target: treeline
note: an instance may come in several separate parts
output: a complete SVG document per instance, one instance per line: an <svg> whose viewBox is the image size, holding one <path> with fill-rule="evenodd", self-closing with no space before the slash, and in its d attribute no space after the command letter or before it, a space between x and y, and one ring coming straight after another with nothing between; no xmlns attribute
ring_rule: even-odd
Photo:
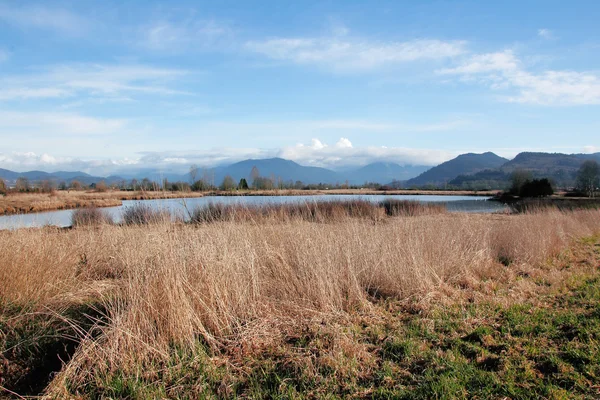
<svg viewBox="0 0 600 400"><path fill-rule="evenodd" d="M160 181L155 181L148 178L112 181L112 182L101 181L87 185L77 180L56 182L52 180L32 181L24 177L19 177L11 188L0 178L0 194L15 193L51 193L59 190L68 191L93 190L99 192L104 192L110 190L135 191L160 191L183 192L224 191L255 190L259 191L278 190L315 190L368 188L384 190L393 188L373 182L366 182L362 185L351 185L347 182L331 184L327 183L306 183L299 180L284 180L280 177L273 175L269 177L262 176L258 168L253 167L248 176L237 181L230 175L225 176L221 182L215 183L214 173L205 171L201 172L196 166L192 166L189 173L190 181L169 181L166 177Z"/></svg>
<svg viewBox="0 0 600 400"><path fill-rule="evenodd" d="M533 178L533 174L529 171L521 170L516 170L510 175L511 179L511 186L502 196L506 197L510 196L522 198L537 198L551 196L554 192L554 186L551 180L547 178ZM578 171L576 178L576 185L567 191L566 196L571 197L595 197L600 188L600 165L595 161L585 161Z"/></svg>

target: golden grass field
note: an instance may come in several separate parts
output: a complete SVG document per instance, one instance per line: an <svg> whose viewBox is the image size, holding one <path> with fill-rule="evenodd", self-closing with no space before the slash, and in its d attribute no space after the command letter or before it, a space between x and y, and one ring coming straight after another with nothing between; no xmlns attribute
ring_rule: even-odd
<svg viewBox="0 0 600 400"><path fill-rule="evenodd" d="M259 361L267 349L279 349L305 330L325 330L331 342L318 357L294 353L293 361L312 369L322 362L341 374L365 373L376 362L373 354L347 330L360 315L376 320L392 303L421 314L442 304L466 304L483 301L515 304L531 299L574 272L548 262L562 255L576 239L600 233L600 210L585 210L570 212L549 211L519 215L486 215L446 214L380 219L342 217L325 223L290 220L234 221L203 224L183 224L164 221L149 225L118 226L105 224L71 229L43 228L0 232L0 344L3 349L0 386L26 389L19 377L32 373L31 367L18 359L17 350L29 338L41 347L48 328L74 345L50 381L46 393L58 398L91 398L133 390L131 398L214 395L253 397L245 386L235 386L236 379L243 378L250 359ZM165 381L165 368L179 368L184 361L204 379L214 373L223 384L207 387L201 379L179 385ZM143 383L137 390L132 382ZM547 283L540 287L537 278Z"/></svg>

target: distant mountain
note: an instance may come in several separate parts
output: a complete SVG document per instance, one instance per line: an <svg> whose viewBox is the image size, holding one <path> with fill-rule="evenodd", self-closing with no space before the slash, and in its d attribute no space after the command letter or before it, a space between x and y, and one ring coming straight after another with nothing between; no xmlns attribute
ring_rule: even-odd
<svg viewBox="0 0 600 400"><path fill-rule="evenodd" d="M251 159L242 161L228 166L218 167L213 169L214 175L214 181L216 185L220 184L226 175L230 175L237 181L244 177L250 183L250 176L253 166L259 170L260 176L268 178L273 177L282 179L284 181L301 181L306 184L310 184L327 183L331 184L344 181L344 177L337 173L328 169L317 167L303 166L292 161L279 158L273 158L269 159Z"/></svg>
<svg viewBox="0 0 600 400"><path fill-rule="evenodd" d="M577 173L582 163L586 160L591 160L600 161L600 153L588 154L574 154L552 153L530 152L524 152L518 154L514 159L503 165L500 169L507 174L509 174L516 170L523 170L530 171L535 178L548 178L554 181L557 186L573 186Z"/></svg>
<svg viewBox="0 0 600 400"><path fill-rule="evenodd" d="M279 158L245 160L230 165L201 169L196 179L202 179L204 174L213 183L218 186L226 175L230 175L237 181L242 178L252 181L250 175L253 167L257 167L261 177L281 179L285 182L294 181L301 181L305 184L332 184L348 182L355 185L371 182L386 184L396 181L404 181L402 186L408 187L432 185L437 186L451 186L469 188L504 188L509 182L511 173L516 170L529 170L534 177L548 177L559 186L572 186L579 168L586 159L600 161L600 153L588 154L537 153L531 152L520 153L511 161L490 152L481 154L467 153L429 169L425 166L413 165L403 165L387 162L376 162L356 169L339 172L319 167L303 166L295 162ZM147 178L158 183L166 178L171 182L180 181L191 182L190 174L148 168L125 171L106 177L95 176L79 171L59 171L51 173L40 171L16 172L0 168L0 177L12 185L21 176L34 183L46 180L69 183L75 179L86 185L103 181L111 183Z"/></svg>
<svg viewBox="0 0 600 400"><path fill-rule="evenodd" d="M69 183L75 180L87 185L99 182L107 179L103 177L96 177L80 171L59 171L51 173L40 171L29 171L20 173L4 169L0 169L0 178L5 180L9 183L14 183L19 177L23 177L32 183L34 183L48 180L57 183L64 182Z"/></svg>
<svg viewBox="0 0 600 400"><path fill-rule="evenodd" d="M482 171L481 171L474 174L460 175L448 182L449 186L472 190L477 189L482 190L503 189L507 189L510 185L510 174L504 172L500 169L487 169Z"/></svg>
<svg viewBox="0 0 600 400"><path fill-rule="evenodd" d="M429 185L439 186L447 184L450 181L460 175L473 174L480 171L488 169L495 169L505 164L508 160L491 152L488 152L480 154L470 153L460 155L453 159L443 163L426 171L415 178L411 179L406 182L406 187Z"/></svg>
<svg viewBox="0 0 600 400"><path fill-rule="evenodd" d="M0 168L0 178L1 178L5 180L10 181L16 180L19 176L20 174L17 172L12 171Z"/></svg>
<svg viewBox="0 0 600 400"><path fill-rule="evenodd" d="M570 154L556 153L524 152L518 154L515 158L507 162L497 169L484 170L473 174L459 176L449 182L450 185L461 187L480 187L505 188L510 185L511 175L514 171L518 170L529 171L533 178L549 178L557 187L569 187L574 185L577 173L582 163L586 160L591 160L600 161L600 153L588 154Z"/></svg>
<svg viewBox="0 0 600 400"><path fill-rule="evenodd" d="M358 185L367 182L375 182L383 184L394 181L405 181L418 175L430 168L429 166L411 165L402 166L398 164L389 162L376 162L354 170L347 172L343 174L349 182L349 183Z"/></svg>

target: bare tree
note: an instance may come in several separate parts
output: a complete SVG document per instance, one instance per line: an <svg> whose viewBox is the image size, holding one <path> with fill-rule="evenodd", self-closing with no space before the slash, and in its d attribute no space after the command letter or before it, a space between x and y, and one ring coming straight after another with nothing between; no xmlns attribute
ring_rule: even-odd
<svg viewBox="0 0 600 400"><path fill-rule="evenodd" d="M234 180L230 175L226 175L223 180L223 181L221 185L222 190L230 191L235 189L236 187L235 181Z"/></svg>
<svg viewBox="0 0 600 400"><path fill-rule="evenodd" d="M101 192L106 192L108 188L105 182L103 181L101 181L96 184L96 191Z"/></svg>
<svg viewBox="0 0 600 400"><path fill-rule="evenodd" d="M79 181L75 180L73 180L70 185L70 188L77 191L82 190L82 185Z"/></svg>
<svg viewBox="0 0 600 400"><path fill-rule="evenodd" d="M30 190L29 182L27 178L25 177L19 177L16 181L16 187L17 191L22 192L26 192Z"/></svg>
<svg viewBox="0 0 600 400"><path fill-rule="evenodd" d="M596 161L590 160L586 160L581 166L578 172L577 179L577 188L582 191L586 193L590 197L594 197L595 191L600 185L600 165Z"/></svg>
<svg viewBox="0 0 600 400"><path fill-rule="evenodd" d="M195 164L193 164L190 168L190 169L189 173L191 182L189 182L193 185L196 182L198 178L199 170L198 166Z"/></svg>
<svg viewBox="0 0 600 400"><path fill-rule="evenodd" d="M260 173L259 169L255 166L253 166L250 173L250 177L252 181L252 186L256 189L257 184L260 177Z"/></svg>
<svg viewBox="0 0 600 400"><path fill-rule="evenodd" d="M518 195L522 186L528 181L531 181L533 178L532 174L530 171L519 169L513 171L511 175L511 179L512 183L510 192L513 194Z"/></svg>
<svg viewBox="0 0 600 400"><path fill-rule="evenodd" d="M7 192L7 186L4 180L0 178L0 193L1 195L5 195Z"/></svg>

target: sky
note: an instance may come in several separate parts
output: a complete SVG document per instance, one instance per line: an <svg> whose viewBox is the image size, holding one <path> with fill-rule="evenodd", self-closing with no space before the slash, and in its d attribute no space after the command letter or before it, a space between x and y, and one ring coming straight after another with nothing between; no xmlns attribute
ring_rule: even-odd
<svg viewBox="0 0 600 400"><path fill-rule="evenodd" d="M282 157L303 164L339 169L380 160L404 164L435 165L462 153L491 151L509 158L522 151L581 153L600 152L600 1L399 1L354 1L350 0L292 1L36 1L0 0L0 167L15 170L78 170L101 173L146 167L168 170L185 170L192 164L211 166L252 158Z"/></svg>

